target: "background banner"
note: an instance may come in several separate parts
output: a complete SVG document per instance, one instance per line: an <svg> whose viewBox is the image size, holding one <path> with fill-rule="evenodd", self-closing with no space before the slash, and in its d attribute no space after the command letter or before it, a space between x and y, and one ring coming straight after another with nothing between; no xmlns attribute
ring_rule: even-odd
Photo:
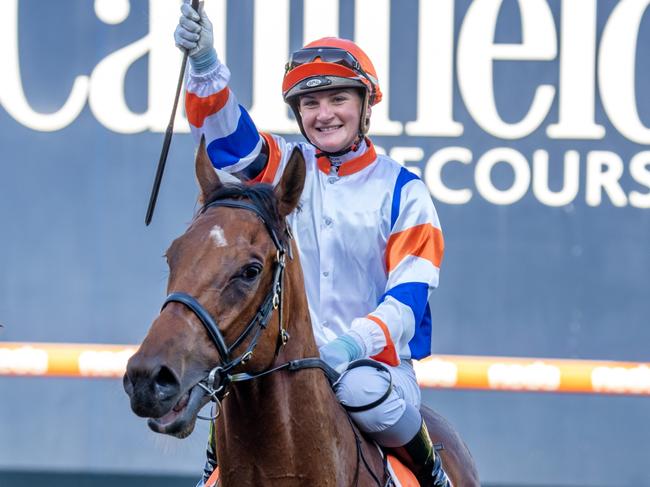
<svg viewBox="0 0 650 487"><path fill-rule="evenodd" d="M647 0L401 0L206 0L220 57L232 70L232 87L259 127L297 141L301 136L279 93L284 65L290 52L309 40L329 34L357 40L376 64L385 99L373 111L371 135L377 146L418 174L429 187L442 223L447 248L433 315L434 353L648 362L650 245L650 29ZM165 249L191 219L196 199L193 165L194 145L181 110L152 226L145 228L143 221L182 57L172 38L181 3L174 0L0 0L0 324L0 341L139 344L165 296ZM445 390L425 390L423 399L454 423L472 450L485 484L528 485L650 485L646 462L650 435L648 398ZM0 469L198 474L203 463L205 426L184 442L156 436L131 411L119 380L0 377Z"/></svg>

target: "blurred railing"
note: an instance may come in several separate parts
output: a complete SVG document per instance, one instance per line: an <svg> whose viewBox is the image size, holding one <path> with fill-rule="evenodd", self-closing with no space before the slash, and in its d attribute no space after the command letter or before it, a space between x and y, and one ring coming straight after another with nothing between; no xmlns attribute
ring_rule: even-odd
<svg viewBox="0 0 650 487"><path fill-rule="evenodd" d="M649 363L556 359L473 356L437 355L415 363L416 374L421 387L516 391L610 394L650 395L650 367ZM138 349L134 345L124 345L29 343L6 343L0 343L0 376L115 378L121 377L130 356Z"/></svg>

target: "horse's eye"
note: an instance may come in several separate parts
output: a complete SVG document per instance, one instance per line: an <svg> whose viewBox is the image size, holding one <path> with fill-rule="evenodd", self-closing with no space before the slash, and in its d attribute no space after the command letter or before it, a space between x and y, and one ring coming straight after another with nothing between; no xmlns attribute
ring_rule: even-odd
<svg viewBox="0 0 650 487"><path fill-rule="evenodd" d="M260 274L262 270L262 266L258 264L253 264L245 267L240 274L243 279L248 281L252 281L256 279Z"/></svg>

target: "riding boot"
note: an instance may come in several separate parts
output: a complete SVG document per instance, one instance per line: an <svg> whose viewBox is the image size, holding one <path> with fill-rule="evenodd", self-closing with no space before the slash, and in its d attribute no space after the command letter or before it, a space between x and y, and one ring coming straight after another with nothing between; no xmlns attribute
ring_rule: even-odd
<svg viewBox="0 0 650 487"><path fill-rule="evenodd" d="M400 447L390 449L397 457L401 461L412 470L421 486L426 487L450 487L451 484L446 474L443 470L440 457L435 450L429 435L426 425L423 421L420 429L414 437L407 443Z"/></svg>

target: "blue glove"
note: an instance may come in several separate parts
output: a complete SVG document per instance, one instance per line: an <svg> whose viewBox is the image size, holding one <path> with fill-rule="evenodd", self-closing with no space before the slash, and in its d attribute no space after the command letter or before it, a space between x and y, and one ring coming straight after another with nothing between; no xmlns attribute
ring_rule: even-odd
<svg viewBox="0 0 650 487"><path fill-rule="evenodd" d="M363 349L356 339L348 335L341 335L334 340L328 343L319 349L321 359L340 373L346 369L349 362L363 357Z"/></svg>
<svg viewBox="0 0 650 487"><path fill-rule="evenodd" d="M210 71L214 66L218 62L216 52L213 45L213 28L212 24L204 10L204 1L200 2L198 12L193 9L190 4L190 0L183 0L181 7L181 16L177 27L174 34L176 46L183 51L187 51L193 71L198 74L204 73Z"/></svg>

